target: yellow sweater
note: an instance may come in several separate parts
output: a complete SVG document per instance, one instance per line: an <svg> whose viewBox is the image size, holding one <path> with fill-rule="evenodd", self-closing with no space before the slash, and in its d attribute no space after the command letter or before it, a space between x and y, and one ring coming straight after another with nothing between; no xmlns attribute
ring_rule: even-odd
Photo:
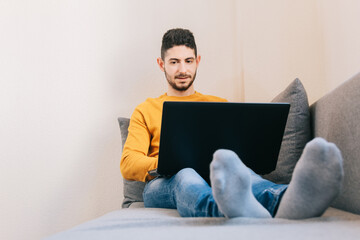
<svg viewBox="0 0 360 240"><path fill-rule="evenodd" d="M120 164L120 169L123 177L128 180L135 180L144 182L152 178L148 173L148 171L157 168L157 162L159 150L160 135L163 103L165 101L182 101L213 102L223 102L228 101L225 99L208 95L204 95L195 91L195 94L189 96L183 97L168 96L165 94L157 98L149 98L144 102L137 106L131 117L128 132L128 136L123 151Z"/></svg>

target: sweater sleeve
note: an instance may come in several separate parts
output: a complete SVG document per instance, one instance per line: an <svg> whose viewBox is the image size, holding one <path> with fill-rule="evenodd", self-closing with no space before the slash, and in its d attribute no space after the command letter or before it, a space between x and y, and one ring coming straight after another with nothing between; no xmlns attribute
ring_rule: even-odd
<svg viewBox="0 0 360 240"><path fill-rule="evenodd" d="M151 135L146 124L144 117L140 110L137 107L131 117L129 126L128 131L128 135L123 151L120 164L120 169L123 177L128 180L132 180L145 182L151 178L147 171L157 168L157 157L148 157L149 148L151 139Z"/></svg>

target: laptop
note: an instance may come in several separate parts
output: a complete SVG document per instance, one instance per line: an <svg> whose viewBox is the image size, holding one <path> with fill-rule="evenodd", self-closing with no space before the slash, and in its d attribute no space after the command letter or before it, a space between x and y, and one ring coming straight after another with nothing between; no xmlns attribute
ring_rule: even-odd
<svg viewBox="0 0 360 240"><path fill-rule="evenodd" d="M209 184L209 166L212 160L214 152L219 149L228 149L233 151L237 154L244 164L259 174L265 174L275 170L280 149L290 107L290 103L246 103L224 102L164 102L163 107L158 163L158 168L148 173L154 176L171 176L175 174L183 168L192 168L199 173Z"/></svg>

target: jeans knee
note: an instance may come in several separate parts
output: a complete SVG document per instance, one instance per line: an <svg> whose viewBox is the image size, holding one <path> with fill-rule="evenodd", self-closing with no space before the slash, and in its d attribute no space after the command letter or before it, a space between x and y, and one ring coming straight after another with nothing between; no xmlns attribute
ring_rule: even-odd
<svg viewBox="0 0 360 240"><path fill-rule="evenodd" d="M189 175L194 175L198 173L193 169L191 168L184 168L180 170L176 175L180 177L188 176Z"/></svg>
<svg viewBox="0 0 360 240"><path fill-rule="evenodd" d="M194 169L190 168L185 168L181 170L175 175L176 181L181 182L181 184L194 184L203 183L204 181L203 179Z"/></svg>

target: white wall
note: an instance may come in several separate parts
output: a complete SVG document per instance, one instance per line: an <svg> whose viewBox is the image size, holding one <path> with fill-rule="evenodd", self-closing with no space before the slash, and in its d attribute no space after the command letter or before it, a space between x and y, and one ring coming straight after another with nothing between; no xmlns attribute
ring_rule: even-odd
<svg viewBox="0 0 360 240"><path fill-rule="evenodd" d="M233 100L237 97L234 87L235 55L234 51L235 14L234 1L171 1L165 0L157 1L109 0L105 1L71 0L56 1L44 0L23 1L19 0L1 0L0 5L0 107L1 111L0 126L0 180L1 184L0 207L0 239L38 239L94 218L115 209L119 209L122 199L121 178L119 167L121 142L116 117L130 115L135 106L149 97L156 97L166 90L165 79L156 64L156 59L160 54L161 37L171 27L188 27L194 32L202 59L196 82L197 91L218 95Z"/></svg>

